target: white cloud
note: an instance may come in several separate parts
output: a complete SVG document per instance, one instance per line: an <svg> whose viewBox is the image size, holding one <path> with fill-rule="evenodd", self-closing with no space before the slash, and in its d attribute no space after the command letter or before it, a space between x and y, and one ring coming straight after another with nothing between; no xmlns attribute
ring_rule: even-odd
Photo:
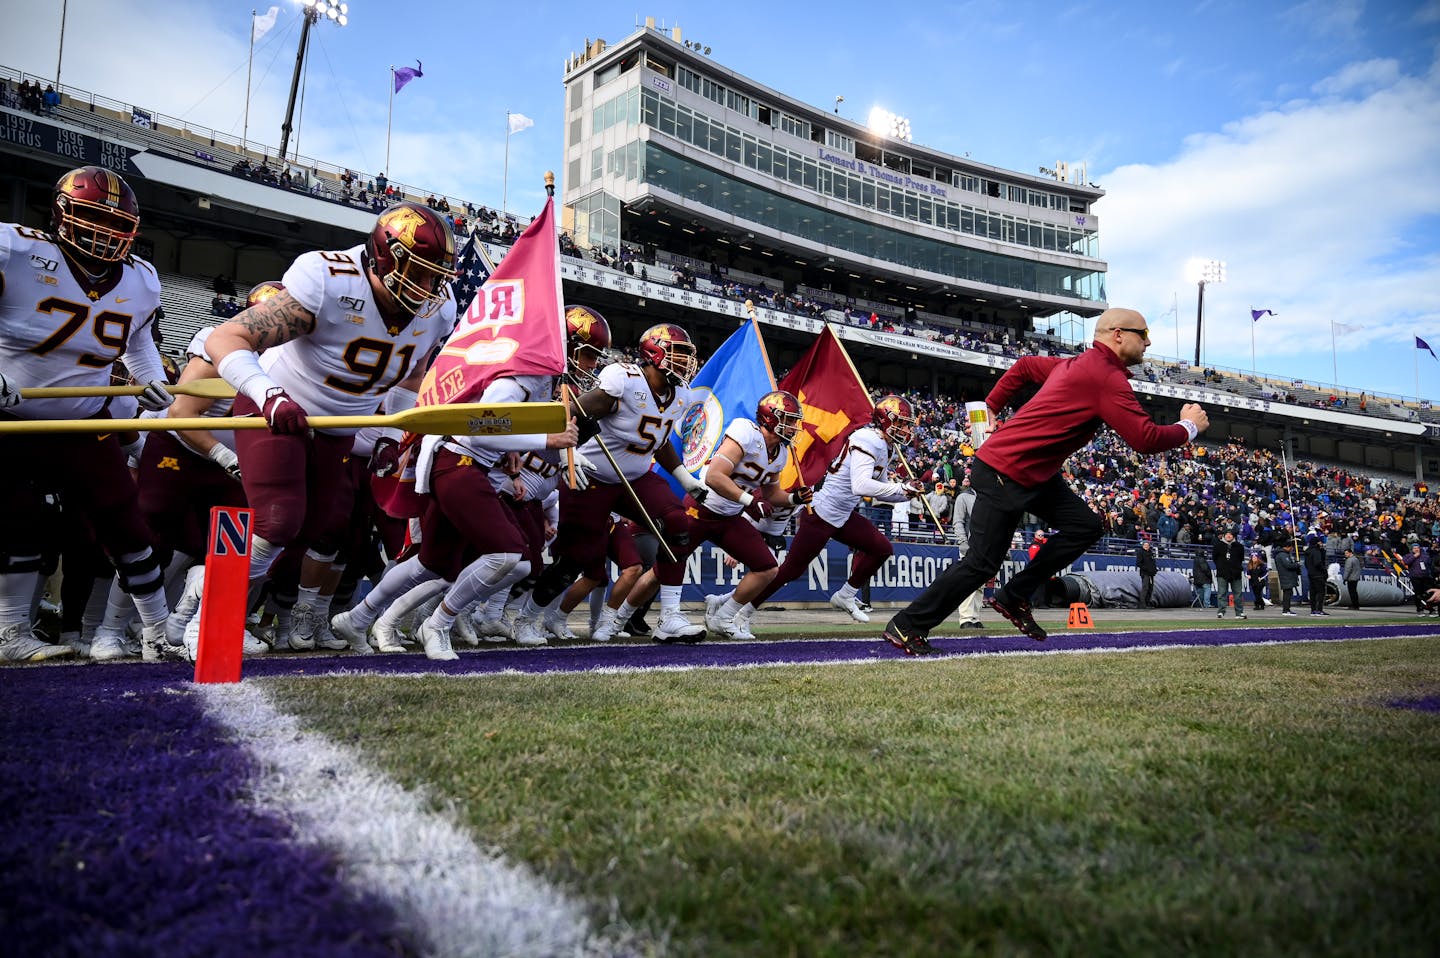
<svg viewBox="0 0 1440 958"><path fill-rule="evenodd" d="M1316 88L1331 91L1365 89L1362 96L1296 102L1237 121L1218 132L1192 135L1176 157L1161 164L1124 166L1097 177L1109 194L1096 209L1101 219L1103 254L1110 263L1108 294L1112 304L1137 306L1153 318L1168 312L1175 292L1180 294L1181 355L1193 350L1195 285L1184 278L1185 263L1193 256L1227 261L1227 282L1206 288L1206 357L1225 365L1250 368L1250 306L1277 310L1254 328L1258 351L1275 371L1331 351L1328 323L1333 320L1366 325L1367 345L1403 343L1416 331L1440 328L1435 216L1440 213L1440 177L1435 177L1435 156L1440 154L1440 84L1435 73L1425 77L1403 77L1384 60L1348 65ZM1174 340L1161 333L1155 351L1168 355L1174 351Z"/></svg>
<svg viewBox="0 0 1440 958"><path fill-rule="evenodd" d="M1349 64L1338 73L1315 84L1313 89L1318 94L1330 96L1366 92L1395 85L1401 77L1398 61L1391 59L1373 59L1367 61Z"/></svg>

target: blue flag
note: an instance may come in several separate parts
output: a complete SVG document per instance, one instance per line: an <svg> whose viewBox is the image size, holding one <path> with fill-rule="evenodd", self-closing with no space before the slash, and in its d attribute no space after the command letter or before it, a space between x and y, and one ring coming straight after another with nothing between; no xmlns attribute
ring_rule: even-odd
<svg viewBox="0 0 1440 958"><path fill-rule="evenodd" d="M734 418L753 418L760 398L775 389L773 375L756 320L751 318L721 345L695 376L691 386L698 400L686 413L678 433L670 439L686 468L694 475L708 462L723 437L725 429ZM679 493L683 494L677 482L663 470L659 470Z"/></svg>
<svg viewBox="0 0 1440 958"><path fill-rule="evenodd" d="M1263 316L1268 315L1273 316L1277 315L1273 310L1265 309L1261 309L1257 310L1252 308L1250 311L1252 315L1252 322L1257 322Z"/></svg>
<svg viewBox="0 0 1440 958"><path fill-rule="evenodd" d="M1440 359L1426 341L1416 335L1415 340L1415 345L1417 349L1423 349L1429 352L1432 356L1434 358Z"/></svg>

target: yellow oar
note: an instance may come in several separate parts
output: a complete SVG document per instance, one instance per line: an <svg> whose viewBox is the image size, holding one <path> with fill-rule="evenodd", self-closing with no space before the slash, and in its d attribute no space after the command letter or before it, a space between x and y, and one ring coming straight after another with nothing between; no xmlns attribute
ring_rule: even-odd
<svg viewBox="0 0 1440 958"><path fill-rule="evenodd" d="M564 432L567 421L566 406L556 402L539 403L459 404L419 407L388 415L308 416L309 425L315 429L357 429L370 426L391 427L418 434L463 435L544 434ZM122 419L20 420L0 421L0 433L103 434L130 431L267 429L265 419L257 417L214 417Z"/></svg>
<svg viewBox="0 0 1440 958"><path fill-rule="evenodd" d="M21 389L21 399L46 399L115 396L138 396L148 387L139 385L116 385L114 386L33 387ZM176 385L166 385L166 389L173 395L179 395L215 399L234 398L235 388L221 378L207 378Z"/></svg>

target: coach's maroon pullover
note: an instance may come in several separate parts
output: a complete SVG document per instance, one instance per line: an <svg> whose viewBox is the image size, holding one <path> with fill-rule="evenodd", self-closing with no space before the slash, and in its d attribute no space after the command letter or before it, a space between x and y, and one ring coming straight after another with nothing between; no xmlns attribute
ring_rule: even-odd
<svg viewBox="0 0 1440 958"><path fill-rule="evenodd" d="M1095 344L1074 358L1021 357L999 380L985 399L992 416L1004 409L1016 392L1027 385L1042 384L1037 394L985 440L975 455L1002 475L1029 489L1039 485L1058 473L1067 458L1091 440L1102 424L1108 425L1139 453L1150 454L1178 447L1188 441L1189 434L1184 424L1157 425L1140 406L1119 356L1103 345Z"/></svg>

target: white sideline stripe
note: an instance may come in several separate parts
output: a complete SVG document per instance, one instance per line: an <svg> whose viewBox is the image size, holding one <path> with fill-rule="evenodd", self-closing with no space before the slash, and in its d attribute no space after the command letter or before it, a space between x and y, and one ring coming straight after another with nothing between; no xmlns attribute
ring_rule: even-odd
<svg viewBox="0 0 1440 958"><path fill-rule="evenodd" d="M1383 641L1425 637L1421 635L1398 634L1363 636L1339 639L1262 640L1219 643L1177 643L1130 646L1107 646L1076 648L1053 647L986 652L957 653L941 651L939 655L914 657L901 654L831 659L818 661L781 661L722 664L705 663L646 666L604 666L586 669L557 668L541 671L518 669L485 670L455 674L431 671L387 672L368 671L360 668L342 668L283 676L287 679L309 680L349 677L396 679L441 679L459 681L521 676L550 677L565 675L610 675L707 671L734 671L799 667L870 666L903 663L914 666L997 657L1032 657L1202 649L1217 650L1231 648L1343 642ZM868 645L883 640L870 639Z"/></svg>
<svg viewBox="0 0 1440 958"><path fill-rule="evenodd" d="M326 848L340 860L344 882L391 904L402 927L427 956L525 956L634 954L637 946L623 927L615 928L616 940L594 933L581 905L525 868L505 861L498 851L482 851L456 822L452 811L427 811L428 796L410 792L366 764L356 751L300 728L294 717L278 710L269 695L252 680L234 685L195 685L209 713L255 757L261 771L248 797L259 810L283 816L291 825L299 842Z"/></svg>

